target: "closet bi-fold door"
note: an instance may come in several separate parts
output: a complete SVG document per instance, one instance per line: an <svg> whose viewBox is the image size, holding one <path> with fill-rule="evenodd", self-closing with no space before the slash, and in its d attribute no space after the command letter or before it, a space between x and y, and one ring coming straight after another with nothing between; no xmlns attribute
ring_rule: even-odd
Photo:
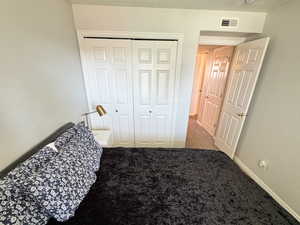
<svg viewBox="0 0 300 225"><path fill-rule="evenodd" d="M133 55L134 101L135 140L136 147L171 147L172 130L173 130L172 124L175 76L177 49L177 41L151 41L137 40L133 42Z"/></svg>
<svg viewBox="0 0 300 225"><path fill-rule="evenodd" d="M82 52L83 64L89 108L90 111L94 111L96 105L101 104L107 111L107 115L101 118L96 114L91 114L91 124L93 129L111 129L113 137L113 146L134 146L133 98L132 75L132 42L129 40L92 39L84 39L82 46Z"/></svg>

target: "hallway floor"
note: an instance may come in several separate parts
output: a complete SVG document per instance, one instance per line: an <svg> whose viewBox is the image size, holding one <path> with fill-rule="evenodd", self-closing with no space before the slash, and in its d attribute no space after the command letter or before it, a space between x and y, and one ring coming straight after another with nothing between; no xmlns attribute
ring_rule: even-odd
<svg viewBox="0 0 300 225"><path fill-rule="evenodd" d="M199 125L193 117L190 117L189 122L187 138L186 143L186 148L202 149L206 149L217 150L218 148L214 145L214 141L212 136L203 128Z"/></svg>

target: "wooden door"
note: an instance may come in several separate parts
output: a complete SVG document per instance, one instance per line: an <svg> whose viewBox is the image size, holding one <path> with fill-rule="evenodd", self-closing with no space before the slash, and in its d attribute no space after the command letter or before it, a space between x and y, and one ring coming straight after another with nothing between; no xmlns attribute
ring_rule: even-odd
<svg viewBox="0 0 300 225"><path fill-rule="evenodd" d="M175 73L177 49L177 41L134 41L133 56L134 80L134 95L135 141L137 147L170 147L171 143L172 133L173 108L175 77Z"/></svg>
<svg viewBox="0 0 300 225"><path fill-rule="evenodd" d="M236 150L237 145L249 107L256 84L262 65L267 47L269 42L269 37L241 44L237 46L231 70L229 76L228 86L227 88L218 128L215 140L215 144L230 157L233 158Z"/></svg>
<svg viewBox="0 0 300 225"><path fill-rule="evenodd" d="M203 110L201 116L201 125L207 130L210 135L214 136L218 122L219 116L221 109L223 101L224 93L227 80L227 76L230 66L231 59L233 52L234 48L230 46L231 47L224 47L218 48L213 50L213 54L210 73L205 77L205 85L204 92L205 90L203 101Z"/></svg>
<svg viewBox="0 0 300 225"><path fill-rule="evenodd" d="M134 131L133 112L132 73L131 69L132 65L132 44L130 40L89 39L84 39L83 44L83 64L86 86L89 108L90 112L94 110L96 105L100 104L104 106L108 113L104 117L100 117L96 114L91 115L91 123L93 129L111 129L113 137L113 146L134 146Z"/></svg>

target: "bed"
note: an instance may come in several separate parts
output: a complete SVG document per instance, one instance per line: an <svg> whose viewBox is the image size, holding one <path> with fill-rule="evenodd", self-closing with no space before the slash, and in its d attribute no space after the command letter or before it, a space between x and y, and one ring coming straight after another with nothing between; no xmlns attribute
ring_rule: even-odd
<svg viewBox="0 0 300 225"><path fill-rule="evenodd" d="M97 173L97 180L81 204L74 217L63 223L51 219L47 225L65 224L70 225L206 225L295 225L299 223L290 215L253 181L241 171L237 165L223 153L218 151L182 149L138 148L105 148L102 156L100 169ZM45 140L42 144L53 141L57 136L73 125L67 124ZM2 172L1 176L14 167L15 163ZM38 149L34 148L31 153L19 160L24 160Z"/></svg>

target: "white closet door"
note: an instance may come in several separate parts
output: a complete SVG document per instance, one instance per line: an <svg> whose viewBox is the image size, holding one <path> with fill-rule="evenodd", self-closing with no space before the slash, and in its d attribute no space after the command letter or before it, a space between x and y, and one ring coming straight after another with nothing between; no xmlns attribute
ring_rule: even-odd
<svg viewBox="0 0 300 225"><path fill-rule="evenodd" d="M91 116L92 129L111 129L113 134L113 142L114 146L134 146L134 132L133 113L132 80L132 73L131 69L132 63L131 59L132 55L132 46L130 40L89 39L85 39L83 45L83 63L89 107L90 112L94 110L96 105L100 104L104 106L108 113L103 117L100 118L96 113Z"/></svg>
<svg viewBox="0 0 300 225"><path fill-rule="evenodd" d="M173 104L174 94L176 57L177 53L177 41L134 41L133 44L134 91L135 135L135 142L137 147L170 147L171 143L172 129Z"/></svg>

